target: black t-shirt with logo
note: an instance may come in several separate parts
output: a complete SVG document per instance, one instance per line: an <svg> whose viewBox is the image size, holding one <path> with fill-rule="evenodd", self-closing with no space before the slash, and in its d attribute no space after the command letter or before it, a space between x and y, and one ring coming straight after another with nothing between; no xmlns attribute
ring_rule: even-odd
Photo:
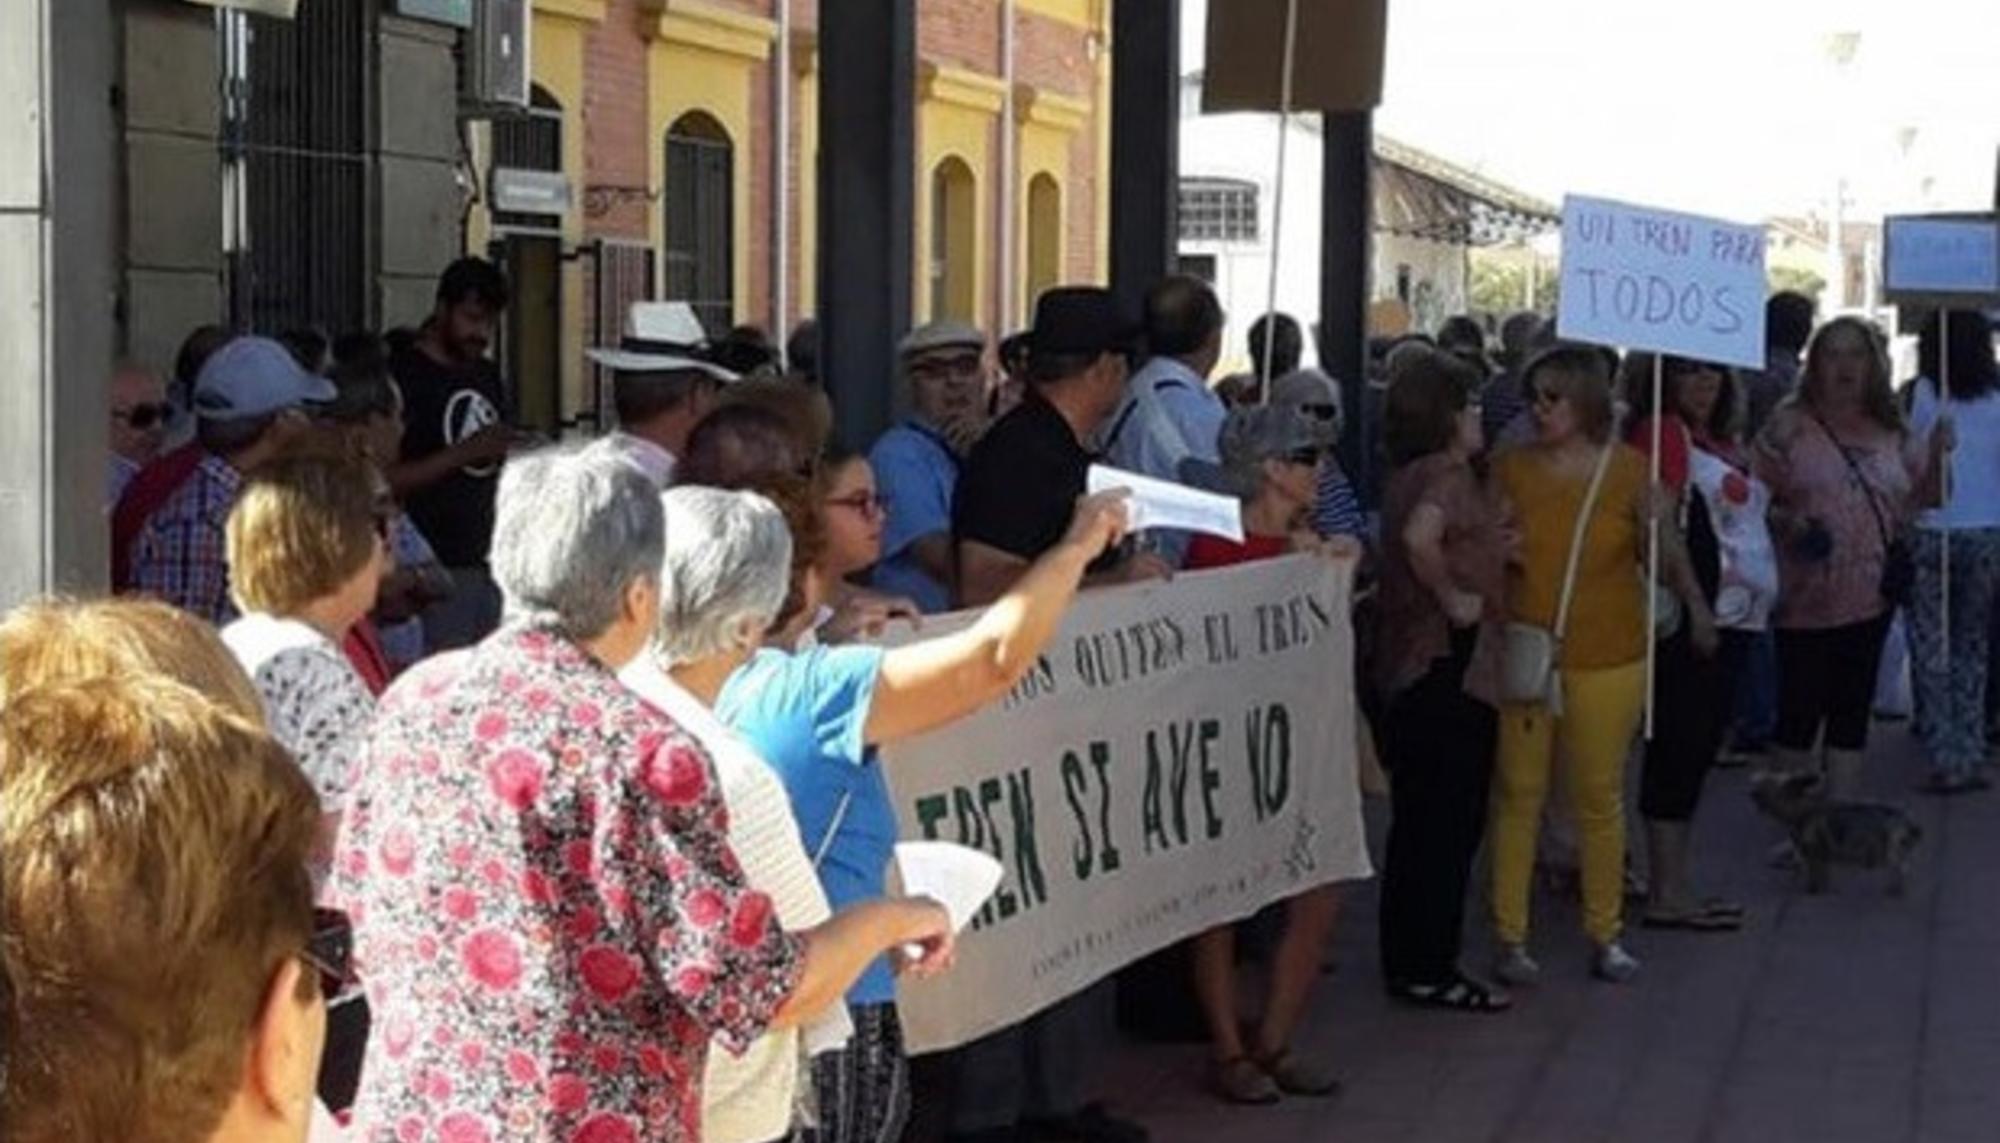
<svg viewBox="0 0 2000 1143"><path fill-rule="evenodd" d="M501 422L502 387L496 367L484 360L462 368L439 363L413 343L393 355L390 367L401 389L405 404L404 461L418 461L463 442L488 426ZM410 493L404 502L410 518L428 539L445 567L468 568L486 565L494 526L494 507L501 462L495 461L458 470L436 483Z"/></svg>
<svg viewBox="0 0 2000 1143"><path fill-rule="evenodd" d="M1024 559L1035 560L1062 540L1073 518L1077 499L1085 493L1088 471L1095 458L1078 441L1067 420L1051 405L1031 389L1022 403L992 426L967 457L955 490L953 520L955 540L977 542ZM1109 551L1090 566L1092 573L1116 563L1118 553Z"/></svg>

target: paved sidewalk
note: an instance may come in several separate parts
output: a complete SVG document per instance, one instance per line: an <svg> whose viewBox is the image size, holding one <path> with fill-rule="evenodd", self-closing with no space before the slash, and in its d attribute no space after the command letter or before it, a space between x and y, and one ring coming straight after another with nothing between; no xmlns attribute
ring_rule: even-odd
<svg viewBox="0 0 2000 1143"><path fill-rule="evenodd" d="M1698 827L1698 875L1704 887L1744 901L1752 911L1747 929L1734 935L1632 932L1631 947L1646 963L1640 981L1623 988L1590 982L1574 905L1543 898L1536 903L1536 946L1547 980L1505 1016L1483 1017L1414 1011L1391 1005L1378 988L1372 885L1353 892L1340 931L1337 970L1320 991L1303 1046L1339 1061L1349 1082L1346 1094L1335 1102L1291 1101L1270 1109L1225 1108L1206 1095L1201 1048L1127 1047L1110 1067L1112 1101L1151 1126L1156 1143L1336 1141L1347 1143L1918 1143L2000 1140L2000 828L2000 791L1942 802L1910 791L1919 771L1914 745L1899 726L1878 727L1872 793L1910 806L1927 834L1907 898L1890 898L1883 875L1842 869L1824 897L1804 896L1792 875L1766 868L1765 855L1777 833L1749 804L1741 770L1716 773ZM1483 969L1487 951L1482 914L1473 917L1475 967Z"/></svg>

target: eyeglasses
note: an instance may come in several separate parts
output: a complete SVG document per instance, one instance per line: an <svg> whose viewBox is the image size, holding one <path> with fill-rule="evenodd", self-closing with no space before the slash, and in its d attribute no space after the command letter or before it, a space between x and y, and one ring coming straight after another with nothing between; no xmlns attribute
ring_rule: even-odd
<svg viewBox="0 0 2000 1143"><path fill-rule="evenodd" d="M909 366L909 374L913 380L941 380L976 374L981 370L981 357L977 354L968 353L945 358L928 358L912 362Z"/></svg>
<svg viewBox="0 0 2000 1143"><path fill-rule="evenodd" d="M332 1000L357 981L353 968L353 930L351 920L345 912L328 908L315 908L313 931L304 950L298 956L319 974L322 998Z"/></svg>
<svg viewBox="0 0 2000 1143"><path fill-rule="evenodd" d="M112 415L136 430L144 431L169 420L174 412L170 403L141 403L126 409L114 410Z"/></svg>
<svg viewBox="0 0 2000 1143"><path fill-rule="evenodd" d="M878 518L886 513L886 500L878 494L870 493L857 493L845 497L828 499L826 503L830 506L847 508L860 514L865 518Z"/></svg>

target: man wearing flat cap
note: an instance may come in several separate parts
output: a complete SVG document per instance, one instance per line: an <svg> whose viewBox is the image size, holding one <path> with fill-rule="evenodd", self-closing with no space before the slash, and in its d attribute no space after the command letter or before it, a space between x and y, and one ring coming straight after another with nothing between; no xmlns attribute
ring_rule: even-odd
<svg viewBox="0 0 2000 1143"><path fill-rule="evenodd" d="M913 600L925 614L950 610L953 580L952 505L963 459L986 429L987 371L985 360L986 334L969 324L944 319L912 329L899 346L899 361L908 388L911 413L882 435L868 457L887 502L881 559L871 580L875 589Z"/></svg>

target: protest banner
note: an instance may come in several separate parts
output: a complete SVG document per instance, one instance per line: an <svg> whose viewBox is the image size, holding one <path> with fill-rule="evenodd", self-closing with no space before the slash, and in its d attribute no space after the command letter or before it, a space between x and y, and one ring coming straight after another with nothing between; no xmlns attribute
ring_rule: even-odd
<svg viewBox="0 0 2000 1143"><path fill-rule="evenodd" d="M2000 304L2000 215L1959 215L1894 216L1884 220L1885 238L1883 269L1884 296L1892 302L1939 307L1956 306L1978 308Z"/></svg>
<svg viewBox="0 0 2000 1143"><path fill-rule="evenodd" d="M1949 346L1950 311L1953 307L1978 308L2000 304L2000 214L1942 214L1891 217L1884 220L1883 286L1885 299L1906 305L1935 307L1939 344ZM1940 653L1945 670L1950 668L1951 534L1949 529L1939 531ZM1938 394L1947 401L1951 398L1950 351L1939 353ZM1941 494L1947 506L1954 494L1950 463L1946 463Z"/></svg>
<svg viewBox="0 0 2000 1143"><path fill-rule="evenodd" d="M910 1049L918 1054L951 1048L1017 1023L1153 951L1316 885L1370 875L1357 783L1352 633L1349 618L1352 563L1300 556L1084 595L1039 663L1004 702L942 731L897 745L882 757L904 838L958 842L988 851L1003 863L1006 878L960 942L955 970L941 978L902 983L898 1008ZM924 638L958 629L975 617L964 613L925 623Z"/></svg>
<svg viewBox="0 0 2000 1143"><path fill-rule="evenodd" d="M1758 227L1572 195L1564 200L1558 332L1565 339L1674 355L1749 368L1764 367L1764 322L1766 238Z"/></svg>
<svg viewBox="0 0 2000 1143"><path fill-rule="evenodd" d="M1766 237L1760 227L1577 195L1564 200L1558 332L1564 339L1755 369L1765 366ZM1649 640L1646 661L1647 695L1643 732L1649 742L1655 732L1657 643ZM1648 580L1660 584L1659 521L1654 519L1648 534ZM1654 417L1650 483L1660 485L1661 418ZM1651 407L1662 407L1663 359L1655 356ZM1648 628L1659 629L1660 589L1648 593Z"/></svg>

